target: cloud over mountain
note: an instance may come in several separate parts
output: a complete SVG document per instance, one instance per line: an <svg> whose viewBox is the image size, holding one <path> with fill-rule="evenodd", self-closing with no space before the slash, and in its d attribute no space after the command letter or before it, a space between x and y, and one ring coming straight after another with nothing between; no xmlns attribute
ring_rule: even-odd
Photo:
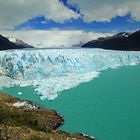
<svg viewBox="0 0 140 140"><path fill-rule="evenodd" d="M99 37L105 37L112 34L106 33L101 33L91 32L87 32L80 30L65 30L53 29L51 30L29 30L11 31L1 31L2 34L7 37L7 36L11 37L10 36L20 39L25 42L29 44L30 45L34 46L38 48L55 47L66 47L68 48L77 45L81 45L93 39L97 39Z"/></svg>

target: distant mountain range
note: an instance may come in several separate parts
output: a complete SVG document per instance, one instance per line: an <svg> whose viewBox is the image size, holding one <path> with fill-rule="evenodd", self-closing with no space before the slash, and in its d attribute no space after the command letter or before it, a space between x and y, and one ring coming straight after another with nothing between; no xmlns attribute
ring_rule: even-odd
<svg viewBox="0 0 140 140"><path fill-rule="evenodd" d="M30 48L34 48L33 47L27 44L22 41L11 37L7 38L1 35L0 36L0 50L16 49Z"/></svg>
<svg viewBox="0 0 140 140"><path fill-rule="evenodd" d="M140 51L140 30L137 31L132 33L128 32L122 32L117 34L113 36L103 37L98 38L97 40L93 40L89 42L85 43L87 44L82 45L82 48L99 48L113 50L118 50L135 51ZM7 38L1 35L0 36L0 50L18 49L29 48L34 48L34 47L25 43L21 40L11 37L7 37Z"/></svg>
<svg viewBox="0 0 140 140"><path fill-rule="evenodd" d="M119 33L113 36L102 38L98 38L97 40L93 40L83 45L82 48L99 48L113 50L120 50L135 51L140 51L140 30L137 31L132 33L125 32Z"/></svg>

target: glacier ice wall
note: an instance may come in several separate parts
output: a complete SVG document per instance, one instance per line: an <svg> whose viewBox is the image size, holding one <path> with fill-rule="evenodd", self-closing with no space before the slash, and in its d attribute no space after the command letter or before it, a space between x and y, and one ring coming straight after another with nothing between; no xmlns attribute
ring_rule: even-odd
<svg viewBox="0 0 140 140"><path fill-rule="evenodd" d="M1 51L0 54L0 79L1 87L8 87L18 85L23 86L34 86L35 90L41 97L41 99L47 98L52 99L56 98L61 91L74 87L78 85L83 82L86 82L98 76L100 71L111 68L116 68L120 66L125 66L139 64L140 62L140 52L111 51L107 50L93 49L43 49L41 50L23 50Z"/></svg>

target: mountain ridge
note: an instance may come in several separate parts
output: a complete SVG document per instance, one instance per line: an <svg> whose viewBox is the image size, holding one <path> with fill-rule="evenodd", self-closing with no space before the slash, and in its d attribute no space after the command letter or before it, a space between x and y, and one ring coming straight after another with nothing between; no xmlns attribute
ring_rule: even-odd
<svg viewBox="0 0 140 140"><path fill-rule="evenodd" d="M140 51L140 30L138 30L132 33L128 32L122 32L117 34L113 36L109 36L104 38L98 38L97 40L93 40L86 43L81 47L84 48L98 48L105 49L114 50L118 50L135 51Z"/></svg>
<svg viewBox="0 0 140 140"><path fill-rule="evenodd" d="M31 46L18 39L14 39L16 40L13 42L9 39L8 38L3 36L0 34L0 50L4 50L17 49L32 48L34 47L32 46Z"/></svg>

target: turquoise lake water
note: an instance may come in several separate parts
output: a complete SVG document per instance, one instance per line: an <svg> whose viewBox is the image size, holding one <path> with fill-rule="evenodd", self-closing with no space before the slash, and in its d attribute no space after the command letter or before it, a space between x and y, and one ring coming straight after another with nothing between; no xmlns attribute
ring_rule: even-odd
<svg viewBox="0 0 140 140"><path fill-rule="evenodd" d="M85 133L92 136L96 137L97 140L140 140L140 65L137 66L132 66L124 67L117 69L110 69L102 72L99 77L89 82L84 83L77 87L69 90L63 91L55 100L51 101L45 100L40 102L39 96L33 93L33 87L22 88L18 87L14 88L6 88L2 90L11 95L22 98L27 99L38 102L43 106L48 108L57 110L61 115L65 117L65 124L59 129L71 132L76 132ZM16 93L20 91L24 93L21 96Z"/></svg>

